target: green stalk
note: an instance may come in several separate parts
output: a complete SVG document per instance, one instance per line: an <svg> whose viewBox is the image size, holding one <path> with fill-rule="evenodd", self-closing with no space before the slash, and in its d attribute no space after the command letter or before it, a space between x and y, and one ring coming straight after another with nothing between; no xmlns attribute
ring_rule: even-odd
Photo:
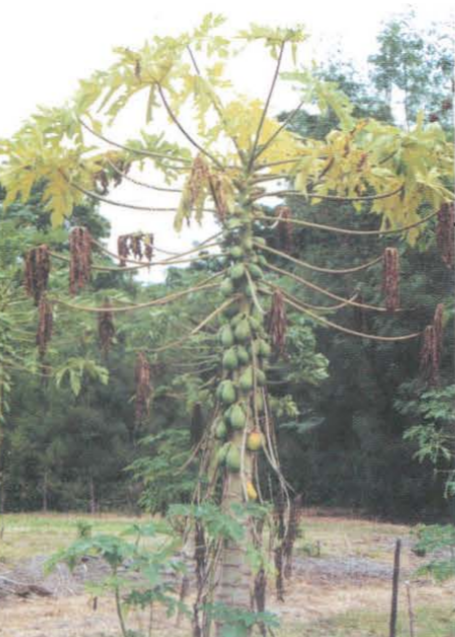
<svg viewBox="0 0 455 637"><path fill-rule="evenodd" d="M122 634L123 637L128 637L128 633L124 619L121 604L120 593L120 589L117 583L114 591L115 599L116 611L119 621ZM117 569L114 569L114 578L117 574Z"/></svg>

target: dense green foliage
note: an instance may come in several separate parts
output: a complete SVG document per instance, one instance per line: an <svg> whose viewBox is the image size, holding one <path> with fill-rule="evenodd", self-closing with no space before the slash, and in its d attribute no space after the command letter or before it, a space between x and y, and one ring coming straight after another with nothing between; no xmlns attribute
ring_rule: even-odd
<svg viewBox="0 0 455 637"><path fill-rule="evenodd" d="M315 392L301 392L297 403L302 415L292 427L283 418L281 450L296 489L304 494L308 503L360 508L390 517L432 517L451 510L451 503L443 498L444 484L451 486L453 479L453 351L453 272L444 266L437 251L433 228L420 241L417 250L411 250L403 243L400 249L402 307L412 310L390 318L373 313L342 310L337 316L347 327L388 335L393 321L414 332L427 320L438 302L445 301L447 318L441 387L429 389L419 379L419 350L414 343L392 344L363 341L322 328L317 329L318 345L330 362L328 380ZM435 108L442 109L441 119L450 132L450 46L443 29L419 32L412 23L412 16L406 16L388 23L378 38L380 53L370 57L372 85L363 84L350 63L330 63L322 72L323 76L337 80L360 114L370 114L389 121L392 117L390 93L392 86L405 90L408 126L422 108L424 117L432 121ZM306 261L330 268L344 268L359 264L380 253L387 241L359 237L328 237L327 233L307 229L294 232L294 256L304 255ZM381 265L367 272L338 276L294 271L342 296L356 288L369 303L381 303ZM375 229L378 223L367 216L354 218L348 207L328 203L315 207L302 205L291 199L290 204L304 219L350 228ZM303 112L293 127L322 137L332 127L334 115L323 118ZM306 302L321 303L321 295L309 292L305 297Z"/></svg>
<svg viewBox="0 0 455 637"><path fill-rule="evenodd" d="M431 525L429 526L421 526L416 529L415 533L417 541L413 550L418 555L426 558L426 564L419 569L419 574L431 574L436 581L443 581L451 579L455 577L455 557L454 553L455 545L455 530L453 525Z"/></svg>

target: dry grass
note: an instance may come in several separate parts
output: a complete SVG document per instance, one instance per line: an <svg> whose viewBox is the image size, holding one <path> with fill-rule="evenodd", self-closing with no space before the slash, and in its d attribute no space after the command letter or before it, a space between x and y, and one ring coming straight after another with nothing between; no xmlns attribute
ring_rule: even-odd
<svg viewBox="0 0 455 637"><path fill-rule="evenodd" d="M396 538L410 537L411 528L408 526L341 516L335 518L329 515L321 515L319 510L311 510L303 516L302 527L302 537L298 544L301 548L306 544L314 545L318 541L321 547L321 555L327 557L336 557L347 555L361 557L366 557L380 561L390 561L391 552Z"/></svg>
<svg viewBox="0 0 455 637"><path fill-rule="evenodd" d="M386 583L379 585L345 586L329 587L313 586L309 583L297 581L293 583L292 589L286 598L286 602L280 613L283 626L281 636L294 637L292 630L288 636L287 630L299 627L301 632L294 634L302 637L310 636L339 637L354 637L366 635L385 637L388 633L388 625L390 602L390 586ZM435 615L439 616L442 622L448 622L453 616L454 604L453 587L448 585L444 587L434 585L428 582L424 585L414 585L412 589L414 607L421 614L417 623L422 629L417 633L418 637L449 637L450 633L444 634L426 634L423 630L423 609L432 609ZM402 622L407 631L398 633L408 636L407 619L407 605L403 590L399 600ZM323 627L329 625L345 632L321 632ZM352 632L346 630L351 625ZM354 630L354 625L360 633Z"/></svg>
<svg viewBox="0 0 455 637"><path fill-rule="evenodd" d="M275 637L386 637L388 633L388 609L390 597L388 588L365 587L360 591L356 589L341 589L328 592L309 586L296 586L280 613L282 626ZM87 594L72 597L52 599L10 600L0 610L0 635L6 637L120 637L113 601L105 598L98 599L97 610L93 609L93 598ZM416 634L420 637L455 637L455 626L453 610L453 591L442 592L433 586L416 592ZM153 637L191 637L189 622L183 621L177 628L175 618L169 619L159 610L154 613ZM127 618L131 629L147 634L148 613L134 613ZM406 609L402 599L398 637L408 637L409 633Z"/></svg>
<svg viewBox="0 0 455 637"><path fill-rule="evenodd" d="M120 637L120 631L113 600L108 598L98 598L96 610L94 608L93 597L89 595L78 595L65 598L22 600L9 600L1 609L0 635L6 637ZM157 609L154 614L153 621L153 637L189 637L191 633L188 623L183 622L181 626L177 628L175 619L168 619L162 610ZM127 620L131 630L141 631L144 636L148 633L149 613L130 613Z"/></svg>

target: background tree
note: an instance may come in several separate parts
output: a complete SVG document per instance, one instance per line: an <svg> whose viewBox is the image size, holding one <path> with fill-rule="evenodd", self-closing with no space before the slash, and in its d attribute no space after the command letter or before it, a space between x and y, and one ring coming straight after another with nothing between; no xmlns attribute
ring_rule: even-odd
<svg viewBox="0 0 455 637"><path fill-rule="evenodd" d="M449 513L450 501L443 498L442 475L435 476L427 457L424 461L424 471L413 458L417 448L409 436L402 438L412 421L396 410L397 386L404 385L399 399L406 395L416 401L426 388L416 380L417 357L413 342L400 345L400 352L386 343L368 343L343 337L334 338L328 330L320 329L317 334L319 346L330 361L330 377L317 392L293 393L297 405L305 408L308 419L282 416L281 455L287 475L296 489L305 493L305 500L310 504L331 503L335 506L354 506L390 517L403 516L407 519L440 517L443 512ZM407 281L402 305L420 307L419 313L401 315L408 325L427 319L438 301L445 300L447 321L452 317L453 270L439 257L435 233L419 239L418 250L400 250L401 270ZM416 32L412 24L397 18L385 26L379 37L380 44L395 23L398 34L405 30L409 39L421 38L425 42L410 59L403 55L399 64L425 68L426 91L416 85L408 88L410 102L419 105L429 122L435 94L440 94L441 82L435 70L439 68L441 51L446 45L443 24L432 27L431 34ZM353 65L336 52L318 74L327 81L335 81L351 100L356 117L366 117L373 114L381 120L393 122L392 110L375 84L367 83ZM353 249L360 262L367 259L374 247L371 239L346 236L339 241L328 238L327 234L310 228L293 231L293 255L304 254L313 263L318 257L328 266L349 265ZM328 202L320 206L312 206L295 200L290 201L295 214L316 222L322 218L332 225L349 225L358 230L375 228L375 218L362 215L353 218L350 207ZM292 121L291 128L301 134L322 138L335 126L336 114L331 110L321 114L302 110ZM342 295L357 285L358 274L353 273L338 277L325 273L312 272L305 275L315 284L324 285L331 281L331 290ZM450 328L446 335L440 382L442 387L453 383L453 348ZM379 289L380 271L372 269L361 277L361 295L373 299ZM370 76L387 75L388 69L381 58L370 56ZM373 316L361 318L355 310L347 321L372 328ZM387 334L387 323L382 319L374 324L379 333ZM396 35L396 47L405 50L405 44ZM428 45L436 38L440 43L438 50ZM311 299L315 304L321 300L316 292ZM412 126L416 113L415 108L408 121ZM445 126L448 120L442 117L440 123ZM329 398L333 396L338 396L336 403ZM292 388L284 386L283 393Z"/></svg>
<svg viewBox="0 0 455 637"><path fill-rule="evenodd" d="M444 127L450 130L452 126L451 114L453 110L453 35L448 24L433 24L421 29L416 25L415 14L412 10L387 21L378 37L379 51L368 58L371 65L371 77L376 88L391 107L394 89L402 92L406 125L410 126L421 109L424 113L430 122L438 121Z"/></svg>
<svg viewBox="0 0 455 637"><path fill-rule="evenodd" d="M1 272L5 290L3 314L11 340L10 357L2 367L9 379L3 403L7 402L9 410L2 424L1 468L2 474L2 503L10 510L29 508L79 509L88 506L89 485L80 478L95 470L102 475L100 493L111 506L128 504L128 490L121 470L133 459L133 442L128 430L133 418L134 407L129 403L134 387L134 374L111 373L119 367L112 354L102 357L101 365L109 368L115 392L102 392L98 384L82 388L91 409L90 435L103 441L87 472L75 466L85 448L74 454L77 435L85 421L76 415L81 408L81 395L75 399L64 377L58 390L51 378L62 373L71 361L89 361L101 357L96 319L88 319L82 327L79 317L66 315L54 323L54 344L46 343L45 361L36 347L38 310L31 306L24 293L22 255L32 248L47 243L61 258L53 262L49 277L54 290L67 288L67 272L65 260L69 245L68 236L72 223L85 223L90 229L93 237L100 238L106 234L109 225L97 213L92 205L76 208L67 228L51 229L49 214L42 207L40 187L26 204L14 204L0 219ZM130 295L139 288L123 275L101 271L93 280L93 288L106 291L115 286L114 294L121 298L123 289ZM75 368L72 376L78 377Z"/></svg>

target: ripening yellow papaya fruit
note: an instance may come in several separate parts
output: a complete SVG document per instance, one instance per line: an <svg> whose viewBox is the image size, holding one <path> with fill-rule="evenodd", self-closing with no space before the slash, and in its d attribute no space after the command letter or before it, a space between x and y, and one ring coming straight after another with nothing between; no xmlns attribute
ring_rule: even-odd
<svg viewBox="0 0 455 637"><path fill-rule="evenodd" d="M246 486L246 490L247 494L249 500L253 500L253 501L257 500L258 496L257 492L252 482L248 481Z"/></svg>
<svg viewBox="0 0 455 637"><path fill-rule="evenodd" d="M247 442L247 447L249 451L255 452L260 450L263 446L264 439L263 438L263 434L259 431L253 431L248 435Z"/></svg>

